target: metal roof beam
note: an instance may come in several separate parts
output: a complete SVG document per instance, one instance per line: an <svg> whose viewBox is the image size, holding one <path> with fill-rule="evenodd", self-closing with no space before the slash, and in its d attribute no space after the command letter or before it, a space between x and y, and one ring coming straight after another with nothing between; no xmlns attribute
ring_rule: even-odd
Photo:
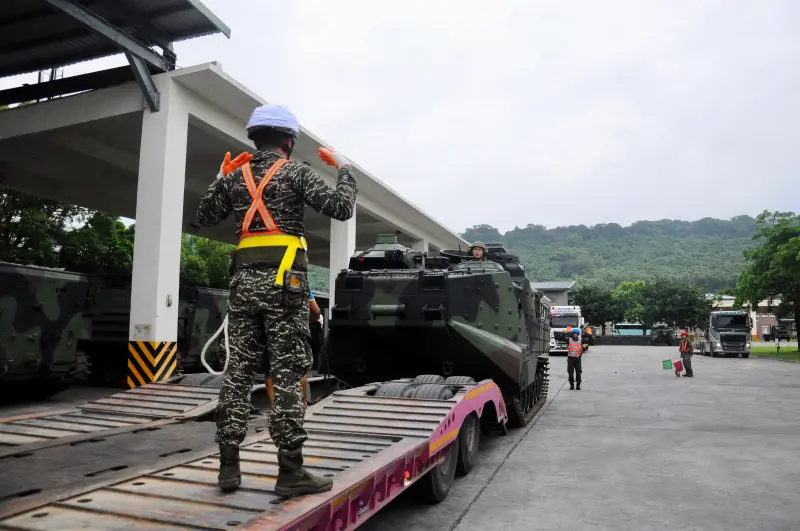
<svg viewBox="0 0 800 531"><path fill-rule="evenodd" d="M155 85L145 62L161 70L165 71L174 70L174 54L170 52L172 61L168 60L134 39L116 27L79 5L67 0L44 0L52 6L70 16L93 31L115 44L123 50L137 80L143 92L151 112L157 112L160 107L160 95Z"/></svg>
<svg viewBox="0 0 800 531"><path fill-rule="evenodd" d="M98 34L116 45L123 51L132 53L148 63L164 71L174 70L174 65L157 53L93 13L69 0L44 0L50 5L68 15Z"/></svg>
<svg viewBox="0 0 800 531"><path fill-rule="evenodd" d="M141 58L126 50L125 55L142 90L146 101L152 112L158 112L160 108L160 94L156 87L154 82L147 68L147 66Z"/></svg>

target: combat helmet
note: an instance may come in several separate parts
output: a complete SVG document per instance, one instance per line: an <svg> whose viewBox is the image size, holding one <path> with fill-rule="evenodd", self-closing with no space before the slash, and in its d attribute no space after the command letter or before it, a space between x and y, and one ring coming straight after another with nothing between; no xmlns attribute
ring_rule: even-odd
<svg viewBox="0 0 800 531"><path fill-rule="evenodd" d="M488 251L486 245L481 241L474 241L470 246L468 250L468 254L472 255L473 249L477 248L481 248L483 250L483 254L482 259L486 259L487 253Z"/></svg>

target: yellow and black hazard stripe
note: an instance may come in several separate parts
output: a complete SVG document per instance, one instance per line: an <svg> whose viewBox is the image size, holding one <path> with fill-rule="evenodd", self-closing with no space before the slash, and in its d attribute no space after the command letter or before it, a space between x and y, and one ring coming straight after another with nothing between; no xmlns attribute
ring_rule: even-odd
<svg viewBox="0 0 800 531"><path fill-rule="evenodd" d="M127 384L131 388L166 380L173 374L177 367L178 359L176 342L153 342L133 341L129 343L128 369Z"/></svg>

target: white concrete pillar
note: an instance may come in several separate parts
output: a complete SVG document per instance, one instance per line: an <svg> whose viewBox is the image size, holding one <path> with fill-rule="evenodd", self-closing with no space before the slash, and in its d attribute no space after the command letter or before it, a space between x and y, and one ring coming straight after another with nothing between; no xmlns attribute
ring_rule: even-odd
<svg viewBox="0 0 800 531"><path fill-rule="evenodd" d="M330 239L329 287L330 299L329 308L333 308L335 301L335 279L341 269L347 269L350 258L355 253L356 235L356 214L355 211L349 220L342 222L331 218Z"/></svg>
<svg viewBox="0 0 800 531"><path fill-rule="evenodd" d="M177 364L176 346L179 299L179 276L188 125L188 112L182 97L183 89L165 76L157 76L155 81L161 94L161 108L159 112L144 111L143 117L138 179L129 340L128 385L132 387L165 379L171 375Z"/></svg>
<svg viewBox="0 0 800 531"><path fill-rule="evenodd" d="M423 252L428 252L429 250L428 240L417 240L412 242L411 248L416 251Z"/></svg>

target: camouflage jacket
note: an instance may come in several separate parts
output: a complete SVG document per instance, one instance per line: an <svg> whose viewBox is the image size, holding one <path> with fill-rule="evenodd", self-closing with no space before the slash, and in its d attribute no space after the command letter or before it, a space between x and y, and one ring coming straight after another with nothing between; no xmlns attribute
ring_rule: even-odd
<svg viewBox="0 0 800 531"><path fill-rule="evenodd" d="M354 212L357 189L357 182L348 169L339 170L338 181L335 189L331 189L311 168L291 160L278 171L263 191L263 201L278 229L288 234L304 237L304 205L308 204L319 213L341 221L351 218ZM240 168L212 183L200 203L197 213L197 222L204 227L214 226L233 214L236 222L237 237L241 235L244 218L253 201L247 188ZM261 150L255 153L250 163L256 187L272 164L283 156L279 153ZM265 223L259 215L255 215L250 226L251 231L266 230Z"/></svg>

